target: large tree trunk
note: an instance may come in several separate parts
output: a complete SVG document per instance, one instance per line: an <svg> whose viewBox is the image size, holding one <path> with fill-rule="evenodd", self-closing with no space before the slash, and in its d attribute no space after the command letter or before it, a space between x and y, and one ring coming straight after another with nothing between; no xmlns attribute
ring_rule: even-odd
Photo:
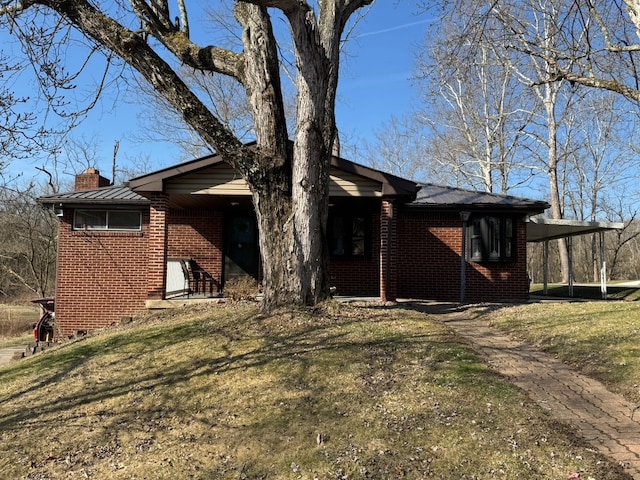
<svg viewBox="0 0 640 480"><path fill-rule="evenodd" d="M83 0L35 0L23 5L0 8L0 13L15 15L35 4L41 4L56 11L98 44L115 53L142 75L183 117L246 181L251 191L258 222L264 282L264 307L269 309L286 304L313 304L325 298L328 292L326 234L329 170L333 143L336 136L335 101L338 77L340 39L347 21L355 11L374 0L349 0L318 2L299 0L237 0L234 12L243 29L241 53L213 46L199 46L189 39L185 2L179 1L182 29L170 19L166 0L131 0L114 8L131 4L132 11L120 11L118 17L108 15L111 4L101 11L102 3ZM256 148L248 148L214 115L163 57L168 52L172 53L178 62L200 71L220 73L234 78L245 88L254 119ZM280 60L269 13L272 8L278 9L289 21L296 60L297 112L296 129L292 147L288 139L280 77ZM117 20L136 14L142 31L134 31ZM147 40L152 36L163 46L156 51L158 43Z"/></svg>
<svg viewBox="0 0 640 480"><path fill-rule="evenodd" d="M328 291L327 267L328 263L325 243L328 206L328 189L329 169L335 125L332 111L327 122L327 102L332 106L335 89L330 87L331 77L328 66L329 62L319 32L312 29L312 37L308 36L307 10L297 10L288 15L296 41L294 47L298 68L297 84L298 88L297 126L292 149L288 148L284 110L280 96L272 93L280 91L280 85L275 80L279 68L276 46L266 8L240 3L236 7L236 16L244 28L243 40L245 48L246 74L252 87L248 92L256 126L258 154L264 158L257 172L248 172L246 177L252 191L258 223L264 283L264 309L269 310L280 305L296 303L312 305L327 297Z"/></svg>

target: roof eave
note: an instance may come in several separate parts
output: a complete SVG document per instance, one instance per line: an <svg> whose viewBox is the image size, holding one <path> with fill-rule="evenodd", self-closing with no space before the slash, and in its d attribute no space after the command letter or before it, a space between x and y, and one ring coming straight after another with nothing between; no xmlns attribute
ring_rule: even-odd
<svg viewBox="0 0 640 480"><path fill-rule="evenodd" d="M96 205L105 206L115 206L119 207L134 206L150 206L150 200L121 200L99 199L66 199L62 198L54 199L45 199L41 198L37 200L42 206L48 208L56 206L64 206L70 208L84 207Z"/></svg>
<svg viewBox="0 0 640 480"><path fill-rule="evenodd" d="M573 236L585 235L614 230L622 230L626 224L622 222L596 221L583 221L563 219L531 218L528 223L527 241L535 243L544 241L548 241Z"/></svg>
<svg viewBox="0 0 640 480"><path fill-rule="evenodd" d="M548 209L549 205L545 203L542 203L538 205L527 205L523 204L517 205L504 205L488 203L480 203L470 204L460 203L448 204L420 203L415 202L405 205L410 208L428 208L433 210L452 211L470 210L473 211L515 211L530 215L536 215L542 213Z"/></svg>
<svg viewBox="0 0 640 480"><path fill-rule="evenodd" d="M189 174L225 162L220 155L210 155L189 162L153 173L132 179L125 184L135 192L163 192L166 182L182 175ZM382 187L382 195L414 199L418 189L418 183L363 166L342 158L333 156L331 160L331 166L353 174L379 182Z"/></svg>
<svg viewBox="0 0 640 480"><path fill-rule="evenodd" d="M333 155L330 165L343 171L379 182L382 186L382 195L387 197L392 196L415 198L417 192L419 188L416 182L370 168Z"/></svg>

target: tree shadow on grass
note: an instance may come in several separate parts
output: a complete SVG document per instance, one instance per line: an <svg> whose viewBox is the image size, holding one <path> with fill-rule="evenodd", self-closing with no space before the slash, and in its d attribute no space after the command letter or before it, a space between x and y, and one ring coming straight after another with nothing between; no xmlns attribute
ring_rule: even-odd
<svg viewBox="0 0 640 480"><path fill-rule="evenodd" d="M308 371L317 356L330 353L340 362L347 362L350 357L359 357L371 351L380 352L391 358L395 352L422 342L439 339L440 333L426 332L422 334L387 331L381 336L371 335L360 338L349 329L353 324L363 322L359 317L337 322L305 322L294 331L259 331L244 336L241 327L230 328L217 325L208 330L200 325L158 326L154 328L95 337L56 350L29 360L12 370L0 375L0 381L11 381L22 374L27 378L34 376L36 380L0 400L4 404L15 403L16 409L0 416L0 431L23 428L25 424L57 422L54 418L65 417L79 407L97 404L134 393L161 391L166 396L179 385L195 379L257 368L286 361L303 372ZM85 388L60 391L53 397L47 393L47 386L63 384L72 376L83 375L84 367L90 361L95 361L107 352L119 354L119 359L101 364L106 369L118 369L123 357L132 359L183 344L186 350L194 347L189 343L198 335L211 335L211 350L206 353L196 351L177 362L167 361L163 368L150 368L147 372L137 371L134 377L117 376L104 382L86 384ZM36 400L19 407L21 396L38 391L44 392ZM255 325L255 314L249 314L235 321L239 325ZM140 412L134 408L128 414L140 416L153 415L153 412ZM369 323L388 321L383 314ZM249 345L238 347L243 342ZM289 380L296 383L292 375ZM322 395L321 391L311 395Z"/></svg>

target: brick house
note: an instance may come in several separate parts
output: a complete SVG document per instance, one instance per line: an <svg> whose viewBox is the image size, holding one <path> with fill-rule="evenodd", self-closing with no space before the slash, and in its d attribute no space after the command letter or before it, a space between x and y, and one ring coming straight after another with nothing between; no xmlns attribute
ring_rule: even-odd
<svg viewBox="0 0 640 480"><path fill-rule="evenodd" d="M113 186L93 168L76 177L75 191L41 198L41 204L54 209L60 220L56 301L57 334L64 336L115 324L159 301L184 297L190 287L182 288L184 259L193 260L216 280L215 296L231 278L248 275L260 279L260 266L256 224L247 185L220 156L212 155L130 180L127 185ZM520 301L528 298L528 277L526 269L526 219L549 208L545 202L417 183L334 157L330 174L330 210L327 228L330 254L330 280L339 295L377 297L383 300L410 298L449 301Z"/></svg>

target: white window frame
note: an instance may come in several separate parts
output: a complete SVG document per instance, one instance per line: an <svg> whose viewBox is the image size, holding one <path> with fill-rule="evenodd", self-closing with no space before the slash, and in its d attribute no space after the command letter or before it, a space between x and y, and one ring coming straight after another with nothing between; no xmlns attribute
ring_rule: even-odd
<svg viewBox="0 0 640 480"><path fill-rule="evenodd" d="M142 212L139 210L126 209L121 210L117 209L76 209L74 213L73 226L73 231L86 231L109 232L138 232L142 230ZM120 227L116 228L111 228L109 220L110 214L116 214L118 213L134 213L138 215L138 221L136 225L132 225L131 228L124 228ZM77 225L78 218L78 214L85 213L94 213L95 214L99 212L105 214L105 218L104 225L93 226L81 225Z"/></svg>

